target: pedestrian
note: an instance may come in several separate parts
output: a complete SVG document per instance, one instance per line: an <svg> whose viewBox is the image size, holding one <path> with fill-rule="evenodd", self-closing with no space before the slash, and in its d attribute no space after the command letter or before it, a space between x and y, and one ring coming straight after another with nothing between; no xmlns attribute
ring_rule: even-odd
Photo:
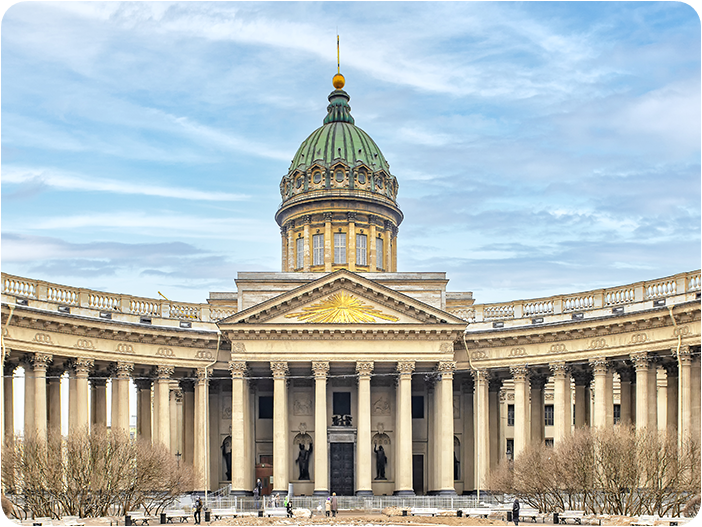
<svg viewBox="0 0 702 527"><path fill-rule="evenodd" d="M331 508L332 516L335 517L337 516L338 506L337 498L335 492L332 493L331 502Z"/></svg>
<svg viewBox="0 0 702 527"><path fill-rule="evenodd" d="M515 498L512 508L512 513L514 524L516 527L518 524L519 520L520 506L519 502L517 498Z"/></svg>
<svg viewBox="0 0 702 527"><path fill-rule="evenodd" d="M329 517L331 514L331 497L327 497L325 503L325 512L327 517Z"/></svg>
<svg viewBox="0 0 702 527"><path fill-rule="evenodd" d="M201 521L201 517L202 503L199 496L196 500L194 508L194 523L199 525Z"/></svg>
<svg viewBox="0 0 702 527"><path fill-rule="evenodd" d="M280 501L280 497L278 493L276 493L274 497L273 503L273 507L277 508L278 506L279 508Z"/></svg>
<svg viewBox="0 0 702 527"><path fill-rule="evenodd" d="M253 490L254 502L255 506L255 510L259 510L259 490L258 486L255 486Z"/></svg>
<svg viewBox="0 0 702 527"><path fill-rule="evenodd" d="M292 508L292 503L290 498L286 495L285 498L284 502L287 513L287 516L291 518L293 517Z"/></svg>

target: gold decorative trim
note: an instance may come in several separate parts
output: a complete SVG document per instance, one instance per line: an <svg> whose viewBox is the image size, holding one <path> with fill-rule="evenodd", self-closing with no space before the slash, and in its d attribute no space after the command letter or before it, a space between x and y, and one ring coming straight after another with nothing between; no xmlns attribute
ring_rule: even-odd
<svg viewBox="0 0 702 527"><path fill-rule="evenodd" d="M286 314L285 318L296 318L300 321L314 323L375 323L377 318L384 320L396 322L400 319L393 315L385 314L354 296L344 291L340 291L319 302L307 307L302 308L301 312Z"/></svg>

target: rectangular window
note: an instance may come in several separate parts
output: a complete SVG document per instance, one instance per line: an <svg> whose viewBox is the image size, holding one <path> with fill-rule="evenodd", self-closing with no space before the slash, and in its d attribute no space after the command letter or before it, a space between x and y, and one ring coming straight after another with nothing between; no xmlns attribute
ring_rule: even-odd
<svg viewBox="0 0 702 527"><path fill-rule="evenodd" d="M411 401L412 419L424 419L424 396L411 396Z"/></svg>
<svg viewBox="0 0 702 527"><path fill-rule="evenodd" d="M376 267L379 269L384 269L384 240L379 237L376 240Z"/></svg>
<svg viewBox="0 0 702 527"><path fill-rule="evenodd" d="M259 396L259 419L273 419L273 396Z"/></svg>
<svg viewBox="0 0 702 527"><path fill-rule="evenodd" d="M506 442L506 456L509 460L513 460L515 458L513 457L514 451L514 440L512 439L507 439Z"/></svg>
<svg viewBox="0 0 702 527"><path fill-rule="evenodd" d="M613 411L614 424L619 424L621 420L621 405L619 404L614 404Z"/></svg>
<svg viewBox="0 0 702 527"><path fill-rule="evenodd" d="M507 408L507 426L514 426L515 409L513 404L509 404Z"/></svg>
<svg viewBox="0 0 702 527"><path fill-rule="evenodd" d="M546 438L545 441L545 446L551 448L553 448L554 444L554 439L552 438Z"/></svg>
<svg viewBox="0 0 702 527"><path fill-rule="evenodd" d="M334 264L346 264L346 233L334 233Z"/></svg>
<svg viewBox="0 0 702 527"><path fill-rule="evenodd" d="M544 408L544 412L545 426L554 426L554 406L552 405L545 405Z"/></svg>
<svg viewBox="0 0 702 527"><path fill-rule="evenodd" d="M333 415L351 415L351 392L333 392Z"/></svg>
<svg viewBox="0 0 702 527"><path fill-rule="evenodd" d="M324 234L314 234L313 237L313 265L324 265Z"/></svg>
<svg viewBox="0 0 702 527"><path fill-rule="evenodd" d="M356 264L358 265L367 266L367 236L364 234L356 234Z"/></svg>
<svg viewBox="0 0 702 527"><path fill-rule="evenodd" d="M299 237L296 241L296 269L300 269L303 268L304 256L304 239Z"/></svg>

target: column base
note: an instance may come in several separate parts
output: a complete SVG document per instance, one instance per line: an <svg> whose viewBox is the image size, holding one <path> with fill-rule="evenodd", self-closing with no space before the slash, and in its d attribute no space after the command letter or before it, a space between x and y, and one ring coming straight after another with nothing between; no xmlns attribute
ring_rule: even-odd
<svg viewBox="0 0 702 527"><path fill-rule="evenodd" d="M443 496L457 496L455 489L444 489L439 491L438 492L437 490L436 495Z"/></svg>
<svg viewBox="0 0 702 527"><path fill-rule="evenodd" d="M330 495L329 491L327 490L314 490L313 492L313 496L323 496L325 497Z"/></svg>
<svg viewBox="0 0 702 527"><path fill-rule="evenodd" d="M355 493L356 496L367 497L372 497L373 495L373 491L371 490L357 490Z"/></svg>
<svg viewBox="0 0 702 527"><path fill-rule="evenodd" d="M253 492L252 491L240 490L230 490L230 496L252 496Z"/></svg>
<svg viewBox="0 0 702 527"><path fill-rule="evenodd" d="M397 490L393 492L393 495L398 496L415 496L415 494L414 490L410 489L411 490Z"/></svg>

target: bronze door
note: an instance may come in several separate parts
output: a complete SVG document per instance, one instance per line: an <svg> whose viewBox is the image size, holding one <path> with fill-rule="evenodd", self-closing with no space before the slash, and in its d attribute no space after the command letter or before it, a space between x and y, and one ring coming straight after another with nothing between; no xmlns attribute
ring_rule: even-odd
<svg viewBox="0 0 702 527"><path fill-rule="evenodd" d="M336 492L337 495L354 495L354 443L330 443L330 492Z"/></svg>

